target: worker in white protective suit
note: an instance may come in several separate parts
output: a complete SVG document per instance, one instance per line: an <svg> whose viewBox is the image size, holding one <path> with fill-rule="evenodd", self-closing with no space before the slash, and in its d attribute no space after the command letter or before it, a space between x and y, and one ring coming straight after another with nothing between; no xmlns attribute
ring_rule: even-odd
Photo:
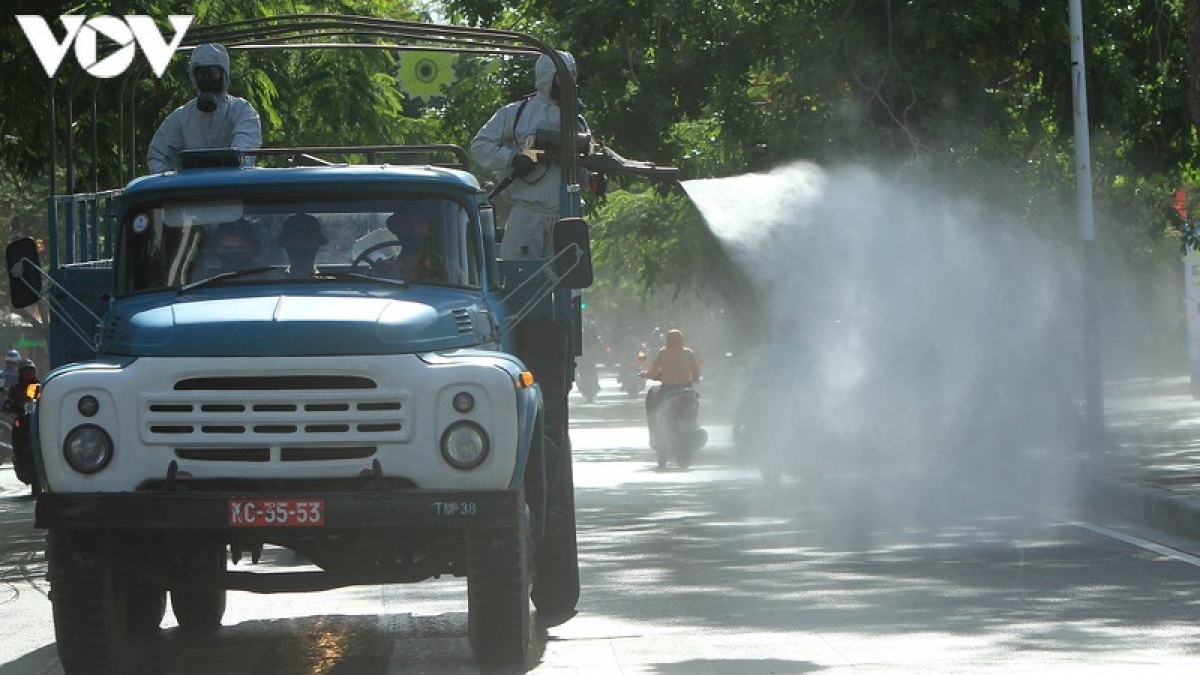
<svg viewBox="0 0 1200 675"><path fill-rule="evenodd" d="M178 169L178 156L180 151L207 148L236 148L242 151L261 147L261 129L259 115L249 102L228 93L230 78L230 63L227 50L220 44L203 44L193 48L189 68L189 76L198 93L197 97L172 111L162 123L151 140L147 160L150 171L154 173ZM245 165L253 165L253 156L246 156Z"/></svg>
<svg viewBox="0 0 1200 675"><path fill-rule="evenodd" d="M502 176L512 176L513 181L496 197L501 206L509 208L499 255L505 259L538 259L552 256L552 227L559 217L561 170L554 153L547 152L531 157L521 151L530 147L538 129L560 130L559 86L553 61L544 53L537 60L535 66L536 93L500 108L476 134L471 145L472 158L481 167ZM602 198L607 183L603 175L580 168L578 182ZM559 52L575 80L577 74L574 58L566 52ZM578 132L590 133L587 122L579 115Z"/></svg>

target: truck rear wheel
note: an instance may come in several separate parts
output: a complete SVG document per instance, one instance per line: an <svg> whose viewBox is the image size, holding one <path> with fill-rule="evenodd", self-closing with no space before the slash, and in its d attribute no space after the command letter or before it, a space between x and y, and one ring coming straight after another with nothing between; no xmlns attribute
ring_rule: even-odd
<svg viewBox="0 0 1200 675"><path fill-rule="evenodd" d="M531 533L528 509L522 500L522 515L516 527L499 530L488 530L472 533L468 542L468 634L471 645L479 661L484 664L522 665L527 661L533 632L530 605L531 567Z"/></svg>
<svg viewBox="0 0 1200 675"><path fill-rule="evenodd" d="M51 586L52 612L56 636L56 648L66 675L80 674L101 675L118 672L123 657L127 625L127 579L119 575L112 543L104 533L51 530L47 537L48 578Z"/></svg>
<svg viewBox="0 0 1200 675"><path fill-rule="evenodd" d="M547 439L549 448L548 495L548 514L545 534L536 547L535 562L535 576L531 599L538 611L539 624L556 625L574 616L580 593L576 521L574 494L572 456L569 436L562 434L556 439Z"/></svg>

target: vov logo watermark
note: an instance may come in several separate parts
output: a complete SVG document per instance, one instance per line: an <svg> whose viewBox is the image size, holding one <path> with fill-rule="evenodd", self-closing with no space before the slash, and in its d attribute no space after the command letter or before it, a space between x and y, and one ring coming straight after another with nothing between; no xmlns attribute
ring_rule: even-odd
<svg viewBox="0 0 1200 675"><path fill-rule="evenodd" d="M177 50L193 20L192 15L170 15L169 20L174 30L174 37L169 44L151 17L142 15L128 15L123 18L103 15L89 18L81 15L64 15L59 18L67 33L61 41L56 37L45 19L37 15L18 15L17 19L30 44L36 53L48 77L53 78L72 44L77 62L93 77L108 79L124 73L131 64L139 46L154 74L161 78L171 58ZM115 51L98 60L98 40L102 36L118 47Z"/></svg>

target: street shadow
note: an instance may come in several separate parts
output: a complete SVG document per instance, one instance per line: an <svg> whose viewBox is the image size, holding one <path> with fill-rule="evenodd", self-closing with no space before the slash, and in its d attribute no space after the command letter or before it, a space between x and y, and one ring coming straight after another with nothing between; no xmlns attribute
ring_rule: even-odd
<svg viewBox="0 0 1200 675"><path fill-rule="evenodd" d="M57 661L56 645L50 644L27 653L15 660L4 664L0 664L0 675L60 675L62 670ZM47 664L54 664L49 668Z"/></svg>
<svg viewBox="0 0 1200 675"><path fill-rule="evenodd" d="M1120 573L1129 552L1106 540L1082 542L1079 531L1063 532L1061 514L1043 511L1039 505L1004 502L966 507L973 494L948 494L938 500L875 490L863 477L839 477L819 487L788 479L772 493L740 480L701 484L641 483L579 494L581 559L587 559L585 585L604 593L585 593L581 611L638 622L794 634L856 633L890 639L927 632L953 616L956 635L1000 638L1015 649L1086 651L1100 654L1138 648L1148 632L1165 625L1191 625L1200 602L1193 569L1183 565L1162 569L1154 584L1135 582ZM1087 575L1063 560L1087 560ZM1094 624L1109 627L1101 636L1086 628ZM1200 650L1199 637L1180 649ZM805 672L785 663L779 672ZM706 612L719 606L719 616Z"/></svg>
<svg viewBox="0 0 1200 675"><path fill-rule="evenodd" d="M125 675L210 675L227 671L234 659L240 664L238 672L254 675L294 675L318 673L329 675L382 675L399 672L448 674L515 675L535 669L543 654L547 638L545 628L538 626L529 663L522 665L482 665L474 657L466 636L468 615L464 612L417 616L405 613L373 615L327 615L271 620L257 620L227 625L208 635L193 635L176 628L165 628L150 636L131 639L127 646L121 672ZM53 675L62 671L53 645L48 645L0 667L0 675Z"/></svg>
<svg viewBox="0 0 1200 675"><path fill-rule="evenodd" d="M775 675L794 675L819 671L826 669L810 662L773 659L694 659L676 663L654 664L650 672L665 675L693 675L697 673L759 673Z"/></svg>

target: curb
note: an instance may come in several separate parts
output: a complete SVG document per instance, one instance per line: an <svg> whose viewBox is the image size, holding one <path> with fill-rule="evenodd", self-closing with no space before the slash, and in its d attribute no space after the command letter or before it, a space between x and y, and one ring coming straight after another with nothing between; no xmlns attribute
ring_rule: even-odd
<svg viewBox="0 0 1200 675"><path fill-rule="evenodd" d="M1200 499L1152 485L1138 482L1124 482L1108 479L1098 479L1087 495L1087 506L1092 511L1145 525L1149 527L1189 538L1200 539Z"/></svg>

